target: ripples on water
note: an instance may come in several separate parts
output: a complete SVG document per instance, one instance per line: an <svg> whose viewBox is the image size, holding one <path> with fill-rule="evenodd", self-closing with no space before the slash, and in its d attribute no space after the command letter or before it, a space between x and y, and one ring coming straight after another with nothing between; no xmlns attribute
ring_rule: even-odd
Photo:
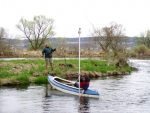
<svg viewBox="0 0 150 113"><path fill-rule="evenodd" d="M150 107L149 109L150 103L150 60L132 60L132 65L139 68L139 71L133 72L131 75L115 77L100 78L97 80L91 80L90 88L95 89L97 89L100 93L100 99L84 98L79 99L78 96L75 96L63 93L55 90L51 90L49 84L47 85L36 86L36 85L29 86L7 87L1 87L0 90L0 113L55 113L150 113Z"/></svg>

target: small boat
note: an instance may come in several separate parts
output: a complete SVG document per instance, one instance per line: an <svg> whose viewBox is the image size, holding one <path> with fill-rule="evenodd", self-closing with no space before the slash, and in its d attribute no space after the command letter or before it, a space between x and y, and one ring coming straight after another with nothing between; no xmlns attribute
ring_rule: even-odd
<svg viewBox="0 0 150 113"><path fill-rule="evenodd" d="M50 75L48 75L48 80L52 87L52 88L62 92L75 95L79 95L79 88L74 87L75 82L73 81L68 80L64 79L61 78L56 76L54 77ZM82 96L85 97L99 98L99 92L95 90L87 89ZM82 89L80 89L80 94L82 91Z"/></svg>

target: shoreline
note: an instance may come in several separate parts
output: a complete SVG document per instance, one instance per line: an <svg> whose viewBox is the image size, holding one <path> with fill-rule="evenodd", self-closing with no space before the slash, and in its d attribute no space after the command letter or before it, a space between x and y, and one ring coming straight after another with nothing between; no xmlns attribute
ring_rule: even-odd
<svg viewBox="0 0 150 113"><path fill-rule="evenodd" d="M45 70L45 60L42 58L33 58L29 59L21 58L20 60L16 59L12 60L0 60L0 67L1 72L0 77L0 86L7 86L12 85L27 84L34 83L39 84L44 83L48 83L47 79L47 75L50 74L54 76L58 76L66 79L75 78L79 77L78 76L78 58L69 59L65 60L68 62L66 63L64 63L64 58L60 59L61 58L54 58L54 69L53 71L47 70ZM82 61L81 69L81 75L87 75L91 78L95 78L111 76L118 76L129 75L132 69L132 67L128 67L127 69L123 67L124 68L118 67L120 68L116 68L113 66L112 65L110 68L104 64L108 63L106 61L94 60L84 59L80 61ZM93 65L91 62L91 61L95 63ZM112 71L111 68L114 68ZM95 70L98 69L97 71ZM101 72L100 70L101 68Z"/></svg>

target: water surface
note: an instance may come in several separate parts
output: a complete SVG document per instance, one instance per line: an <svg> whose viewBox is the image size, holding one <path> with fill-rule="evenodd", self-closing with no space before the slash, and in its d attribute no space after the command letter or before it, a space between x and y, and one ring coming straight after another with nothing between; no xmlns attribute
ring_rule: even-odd
<svg viewBox="0 0 150 113"><path fill-rule="evenodd" d="M98 90L100 93L100 97L99 99L87 98L82 98L80 100L78 96L77 96L66 94L55 90L51 90L49 84L47 85L33 85L25 86L5 87L1 87L0 90L0 113L55 113L150 113L150 60L131 60L133 66L138 67L139 71L133 72L129 75L124 76L112 77L100 78L95 80L91 80L90 88Z"/></svg>

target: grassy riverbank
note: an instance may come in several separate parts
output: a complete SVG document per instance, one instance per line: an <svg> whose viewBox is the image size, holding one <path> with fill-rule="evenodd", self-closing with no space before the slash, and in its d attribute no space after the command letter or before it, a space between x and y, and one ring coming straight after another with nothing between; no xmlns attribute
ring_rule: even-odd
<svg viewBox="0 0 150 113"><path fill-rule="evenodd" d="M78 60L71 60L73 59L68 60L67 59L65 63L65 60L54 60L54 70L51 70L50 67L46 71L45 66L45 61L44 59L28 60L24 59L26 60L13 60L7 61L1 60L0 63L0 85L5 85L22 84L35 83L37 84L48 83L47 78L48 73L51 73L49 74L54 75L59 76L63 78L72 77L77 77L78 75ZM115 67L113 61L108 67L107 65L107 61L95 60L81 60L80 67L81 71L81 75L84 74L88 74L90 77L111 76L113 72L113 74L119 75L123 72L125 72L127 74L131 73L131 68L127 66L125 67L121 67L117 68Z"/></svg>

